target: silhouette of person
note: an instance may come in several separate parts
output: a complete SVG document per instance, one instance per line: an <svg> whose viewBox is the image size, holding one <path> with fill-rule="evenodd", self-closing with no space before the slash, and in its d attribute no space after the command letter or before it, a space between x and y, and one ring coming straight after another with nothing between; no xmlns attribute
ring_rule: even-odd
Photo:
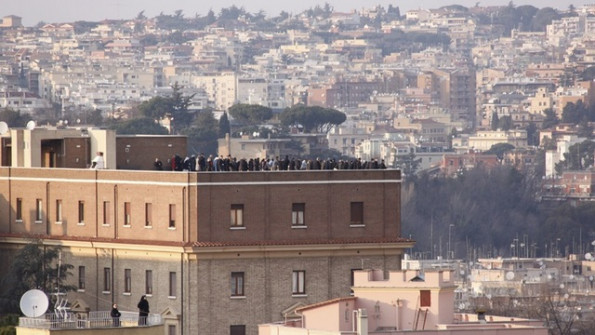
<svg viewBox="0 0 595 335"><path fill-rule="evenodd" d="M113 304L112 310L111 310L110 314L112 318L114 327L119 327L120 325L120 318L121 314L119 311L117 307L117 304Z"/></svg>
<svg viewBox="0 0 595 335"><path fill-rule="evenodd" d="M147 325L147 318L149 314L149 304L147 300L145 295L143 295L140 300L137 306L139 310L139 319L138 324L141 325Z"/></svg>
<svg viewBox="0 0 595 335"><path fill-rule="evenodd" d="M163 170L163 163L158 159L160 158L156 158L154 164L155 171L156 170Z"/></svg>

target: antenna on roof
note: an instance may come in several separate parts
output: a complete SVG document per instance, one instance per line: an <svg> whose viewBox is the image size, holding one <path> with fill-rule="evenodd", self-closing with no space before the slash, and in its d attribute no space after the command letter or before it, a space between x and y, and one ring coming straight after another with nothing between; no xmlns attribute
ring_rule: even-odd
<svg viewBox="0 0 595 335"><path fill-rule="evenodd" d="M20 300L20 308L23 313L28 317L38 317L44 315L47 310L49 306L49 301L47 295L42 291L38 289L33 289L24 293Z"/></svg>
<svg viewBox="0 0 595 335"><path fill-rule="evenodd" d="M8 132L9 128L7 123L2 121L0 123L0 135L3 135Z"/></svg>
<svg viewBox="0 0 595 335"><path fill-rule="evenodd" d="M36 125L35 121L31 120L29 121L28 121L26 125L26 129L31 130L35 129Z"/></svg>

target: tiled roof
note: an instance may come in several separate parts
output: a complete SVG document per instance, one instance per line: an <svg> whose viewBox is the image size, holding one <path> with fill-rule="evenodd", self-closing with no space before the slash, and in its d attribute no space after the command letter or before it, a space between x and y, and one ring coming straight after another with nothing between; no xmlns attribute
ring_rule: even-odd
<svg viewBox="0 0 595 335"><path fill-rule="evenodd" d="M321 239L299 240L275 240L253 241L199 241L192 243L193 246L198 247L215 247L238 246L260 246L309 245L349 244L374 244L397 243L404 243L413 242L413 240L396 237L394 238L357 238L335 239Z"/></svg>
<svg viewBox="0 0 595 335"><path fill-rule="evenodd" d="M168 246L177 246L182 247L187 245L187 243L176 241L162 241L158 240L154 241L148 240L121 239L107 238L72 236L65 236L49 235L39 234L17 233L0 233L0 237L19 238L35 239L54 240L74 241L83 242L94 242L115 243L130 244Z"/></svg>
<svg viewBox="0 0 595 335"><path fill-rule="evenodd" d="M273 240L241 241L197 241L188 243L180 241L147 240L125 239L101 238L94 237L64 236L18 233L0 233L0 237L25 238L34 239L57 240L88 242L95 242L114 243L144 245L210 248L223 247L245 247L260 246L323 245L358 244L358 245L373 244L411 243L415 241L405 238L396 237L394 238L357 238L335 239L288 240Z"/></svg>

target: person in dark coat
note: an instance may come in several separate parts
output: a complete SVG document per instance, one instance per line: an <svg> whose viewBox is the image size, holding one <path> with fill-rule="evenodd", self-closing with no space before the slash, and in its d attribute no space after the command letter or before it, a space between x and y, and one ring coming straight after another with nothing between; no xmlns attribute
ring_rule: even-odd
<svg viewBox="0 0 595 335"><path fill-rule="evenodd" d="M113 304L112 311L111 309L110 315L112 318L114 327L119 327L120 325L120 318L121 314L118 309L117 306L117 304Z"/></svg>
<svg viewBox="0 0 595 335"><path fill-rule="evenodd" d="M147 300L145 295L143 295L140 300L137 306L139 310L139 319L138 324L141 325L147 325L147 320L149 313L149 304Z"/></svg>

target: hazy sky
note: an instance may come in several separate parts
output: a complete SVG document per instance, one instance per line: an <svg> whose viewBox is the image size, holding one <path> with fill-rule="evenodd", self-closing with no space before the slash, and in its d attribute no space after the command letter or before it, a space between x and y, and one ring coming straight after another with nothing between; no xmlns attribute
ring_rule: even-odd
<svg viewBox="0 0 595 335"><path fill-rule="evenodd" d="M510 0L418 0L414 1L382 0L302 0L296 1L264 0L99 0L6 0L0 6L0 17L8 15L16 15L22 17L24 26L31 26L43 21L48 23L69 22L80 20L98 21L105 19L127 19L135 17L140 11L144 10L147 17L153 17L160 13L171 14L176 10L181 9L185 16L204 15L211 9L217 14L221 8L225 8L235 5L243 8L252 13L264 10L268 16L274 16L283 10L292 13L297 13L317 5L323 5L326 1L338 11L347 11L354 9L368 8L376 4L386 7L390 4L400 7L402 14L407 10L418 8L436 8L450 4L458 4L469 7L479 2L481 6L494 5L507 5ZM539 8L550 7L565 9L571 4L578 8L583 4L593 2L590 0L512 0L515 5L532 5Z"/></svg>

